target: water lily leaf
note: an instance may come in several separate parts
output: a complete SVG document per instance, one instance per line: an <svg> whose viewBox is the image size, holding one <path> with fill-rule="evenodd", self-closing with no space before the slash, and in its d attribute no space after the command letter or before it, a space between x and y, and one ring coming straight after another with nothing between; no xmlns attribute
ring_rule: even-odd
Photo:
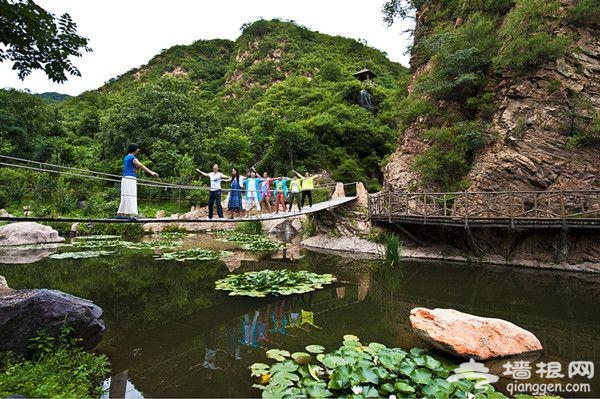
<svg viewBox="0 0 600 399"><path fill-rule="evenodd" d="M279 361L284 361L286 357L290 357L290 353L289 352L285 350L275 349L271 349L267 351L266 352L266 356L270 358Z"/></svg>
<svg viewBox="0 0 600 399"><path fill-rule="evenodd" d="M269 366L263 363L255 363L250 366L250 370L252 371L251 375L254 377L260 377L269 373Z"/></svg>
<svg viewBox="0 0 600 399"><path fill-rule="evenodd" d="M294 361L288 360L284 360L286 361L280 361L280 363L277 363L272 366L271 365L270 371L273 373L284 371L285 372L293 372L297 370L299 366Z"/></svg>
<svg viewBox="0 0 600 399"><path fill-rule="evenodd" d="M104 251L98 250L100 251L91 251L71 252L67 252L55 254L50 255L49 258L54 259L82 259L93 258L103 256L107 256L115 253L115 251Z"/></svg>
<svg viewBox="0 0 600 399"><path fill-rule="evenodd" d="M362 366L356 369L355 369L354 373L352 377L353 379L357 379L359 383L364 383L379 384L379 378L375 372L370 368Z"/></svg>
<svg viewBox="0 0 600 399"><path fill-rule="evenodd" d="M333 396L332 392L327 389L327 384L323 383L314 384L307 387L306 389L306 393L307 397L312 398L324 398Z"/></svg>
<svg viewBox="0 0 600 399"><path fill-rule="evenodd" d="M425 355L425 363L426 367L432 370L436 370L441 366L441 362L438 360L428 355Z"/></svg>
<svg viewBox="0 0 600 399"><path fill-rule="evenodd" d="M348 360L340 356L334 355L326 355L321 361L325 366L331 369L333 369L341 365L346 365L348 364Z"/></svg>
<svg viewBox="0 0 600 399"><path fill-rule="evenodd" d="M403 382L398 382L394 384L394 388L399 392L406 393L411 393L415 392L415 390L412 386L407 383Z"/></svg>
<svg viewBox="0 0 600 399"><path fill-rule="evenodd" d="M350 386L350 378L351 370L348 365L340 365L335 367L330 377L330 380L328 384L328 389L341 389L346 388Z"/></svg>
<svg viewBox="0 0 600 399"><path fill-rule="evenodd" d="M356 336L351 334L347 334L343 336L343 340L346 341L359 341L359 338Z"/></svg>
<svg viewBox="0 0 600 399"><path fill-rule="evenodd" d="M292 354L291 355L291 356L296 362L297 363L301 365L308 364L310 361L312 357L308 353L302 352L296 352Z"/></svg>
<svg viewBox="0 0 600 399"><path fill-rule="evenodd" d="M307 352L315 354L320 354L324 352L325 350L325 348L323 346L319 345L309 345L305 347L305 348Z"/></svg>
<svg viewBox="0 0 600 399"><path fill-rule="evenodd" d="M410 375L410 377L413 381L419 383L417 384L425 385L430 383L432 378L432 373L428 369L422 368L418 368L413 371Z"/></svg>

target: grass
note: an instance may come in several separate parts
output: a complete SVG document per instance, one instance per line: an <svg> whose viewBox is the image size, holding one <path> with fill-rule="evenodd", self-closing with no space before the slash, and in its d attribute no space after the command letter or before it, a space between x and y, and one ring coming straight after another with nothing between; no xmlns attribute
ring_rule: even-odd
<svg viewBox="0 0 600 399"><path fill-rule="evenodd" d="M0 354L0 397L7 397L20 394L24 397L55 397L68 398L99 397L102 393L101 383L110 371L108 360L104 355L99 356L84 351L77 346L77 340L71 338L72 329L64 326L58 337L53 337L43 334L33 339L31 347L34 351L34 355L29 359L9 352Z"/></svg>

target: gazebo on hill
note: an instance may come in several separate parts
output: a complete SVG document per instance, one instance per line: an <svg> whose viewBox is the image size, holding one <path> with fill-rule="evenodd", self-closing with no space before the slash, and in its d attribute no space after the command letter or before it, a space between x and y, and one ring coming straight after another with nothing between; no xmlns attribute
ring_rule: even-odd
<svg viewBox="0 0 600 399"><path fill-rule="evenodd" d="M376 74L367 68L363 68L363 69L353 74L354 77L361 81L372 81L376 76Z"/></svg>

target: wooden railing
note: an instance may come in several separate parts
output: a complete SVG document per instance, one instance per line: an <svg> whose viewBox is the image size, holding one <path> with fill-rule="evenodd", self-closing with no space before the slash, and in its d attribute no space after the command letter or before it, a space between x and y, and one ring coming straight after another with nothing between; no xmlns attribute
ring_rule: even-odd
<svg viewBox="0 0 600 399"><path fill-rule="evenodd" d="M600 190L560 191L476 192L420 193L398 192L386 190L369 196L369 215L372 221L441 225L458 225L507 226L513 228L520 225L534 227L593 227L600 228Z"/></svg>

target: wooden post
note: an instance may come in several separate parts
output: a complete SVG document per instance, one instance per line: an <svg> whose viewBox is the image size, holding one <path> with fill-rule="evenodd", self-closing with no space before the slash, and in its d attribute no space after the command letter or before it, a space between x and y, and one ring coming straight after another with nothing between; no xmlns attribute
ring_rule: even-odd
<svg viewBox="0 0 600 399"><path fill-rule="evenodd" d="M468 191L465 190L464 192L465 210L465 226L468 230L469 223L469 221L468 212L469 212L468 207Z"/></svg>
<svg viewBox="0 0 600 399"><path fill-rule="evenodd" d="M565 202L564 193L562 189L560 191L560 198L561 214L562 224L564 228L566 225L566 221Z"/></svg>
<svg viewBox="0 0 600 399"><path fill-rule="evenodd" d="M447 202L446 193L444 193L443 196L444 215L444 217L447 217Z"/></svg>
<svg viewBox="0 0 600 399"><path fill-rule="evenodd" d="M427 195L425 192L423 195L423 224L426 224L427 220Z"/></svg>
<svg viewBox="0 0 600 399"><path fill-rule="evenodd" d="M513 193L511 190L509 193L509 213L510 223L511 229L514 229L514 221L513 202Z"/></svg>
<svg viewBox="0 0 600 399"><path fill-rule="evenodd" d="M390 225L392 223L391 212L392 214L391 199L391 190L388 190L388 221Z"/></svg>

